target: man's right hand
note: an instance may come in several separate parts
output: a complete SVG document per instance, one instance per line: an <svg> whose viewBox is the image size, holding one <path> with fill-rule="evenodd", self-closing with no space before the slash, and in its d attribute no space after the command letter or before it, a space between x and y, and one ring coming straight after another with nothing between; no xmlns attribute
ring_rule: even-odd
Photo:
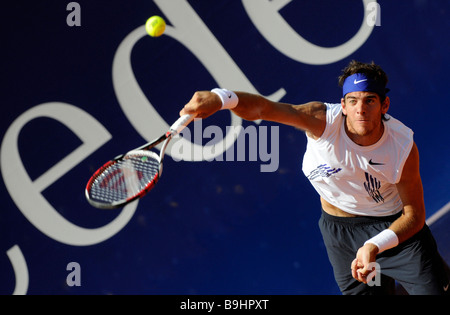
<svg viewBox="0 0 450 315"><path fill-rule="evenodd" d="M180 116L187 114L195 115L195 118L200 118L204 119L218 111L222 108L222 101L218 95L212 92L208 91L196 91L190 101L188 102L180 112Z"/></svg>

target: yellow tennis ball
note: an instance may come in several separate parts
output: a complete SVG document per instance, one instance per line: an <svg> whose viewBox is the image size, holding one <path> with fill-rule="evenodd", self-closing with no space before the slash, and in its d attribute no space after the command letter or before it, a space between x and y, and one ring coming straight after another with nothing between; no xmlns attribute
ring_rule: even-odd
<svg viewBox="0 0 450 315"><path fill-rule="evenodd" d="M163 18L155 15L155 16L150 17L147 21L145 27L148 34L153 37L158 37L162 35L163 34L165 30L166 24Z"/></svg>

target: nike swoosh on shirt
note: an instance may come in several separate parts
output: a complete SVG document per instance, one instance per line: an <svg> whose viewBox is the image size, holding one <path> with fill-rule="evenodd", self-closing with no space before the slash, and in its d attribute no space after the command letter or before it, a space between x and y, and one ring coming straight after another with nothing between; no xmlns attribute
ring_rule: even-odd
<svg viewBox="0 0 450 315"><path fill-rule="evenodd" d="M371 158L369 161L370 166L371 165L385 165L385 163L381 163L373 162Z"/></svg>
<svg viewBox="0 0 450 315"><path fill-rule="evenodd" d="M366 81L368 80L366 79L358 80L358 82L355 78L354 83L355 85L361 82Z"/></svg>

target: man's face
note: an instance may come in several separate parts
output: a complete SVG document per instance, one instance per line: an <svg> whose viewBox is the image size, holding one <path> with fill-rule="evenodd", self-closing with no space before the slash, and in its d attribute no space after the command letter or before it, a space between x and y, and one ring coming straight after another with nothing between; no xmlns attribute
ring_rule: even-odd
<svg viewBox="0 0 450 315"><path fill-rule="evenodd" d="M382 120L381 122L382 114L386 113L389 107L389 99L387 96L382 105L378 94L371 92L349 92L341 102L343 112L346 117L346 129L347 133L352 140L358 144L363 145L368 145L376 143L383 133Z"/></svg>

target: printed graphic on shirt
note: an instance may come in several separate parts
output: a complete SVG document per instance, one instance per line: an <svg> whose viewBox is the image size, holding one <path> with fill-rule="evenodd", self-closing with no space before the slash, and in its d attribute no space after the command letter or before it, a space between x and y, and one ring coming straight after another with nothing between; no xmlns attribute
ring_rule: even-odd
<svg viewBox="0 0 450 315"><path fill-rule="evenodd" d="M374 177L366 172L365 173L366 182L364 182L364 186L369 195L370 196L371 196L376 203L383 202L384 202L384 199L379 191L381 184L379 180L378 180Z"/></svg>
<svg viewBox="0 0 450 315"><path fill-rule="evenodd" d="M323 177L327 177L327 178L334 174L335 174L342 170L341 168L332 168L326 164L322 164L317 167L317 168L310 172L310 174L306 177L310 180L313 180L318 177L320 176Z"/></svg>

